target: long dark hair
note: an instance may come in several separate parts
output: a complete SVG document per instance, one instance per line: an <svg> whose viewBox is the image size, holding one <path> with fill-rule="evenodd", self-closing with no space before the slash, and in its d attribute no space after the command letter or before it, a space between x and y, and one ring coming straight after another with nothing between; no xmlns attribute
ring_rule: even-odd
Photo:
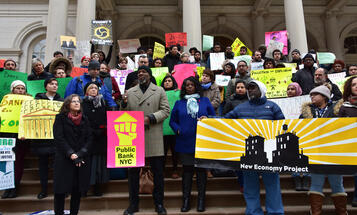
<svg viewBox="0 0 357 215"><path fill-rule="evenodd" d="M197 78L196 78L192 76L189 77L185 79L184 80L182 85L180 94L180 98L183 99L187 93L185 87L186 89L187 81L190 81L194 83L195 88L196 92L194 93L198 93L202 98L203 94L203 91L201 86Z"/></svg>
<svg viewBox="0 0 357 215"><path fill-rule="evenodd" d="M343 99L344 101L348 101L350 96L352 95L352 91L351 89L352 85L352 81L356 78L357 78L357 76L354 76L350 78L345 82L344 86Z"/></svg>
<svg viewBox="0 0 357 215"><path fill-rule="evenodd" d="M165 76L161 83L161 87L163 87L165 91L174 90L178 88L178 85L174 77L170 75L166 75L168 76ZM170 78L172 80L173 84L173 85L172 87L167 89L164 87L164 83L166 79L167 79Z"/></svg>
<svg viewBox="0 0 357 215"><path fill-rule="evenodd" d="M70 105L72 101L72 100L74 97L78 97L81 105L80 107L80 111L78 112L82 112L82 100L79 95L75 94L71 94L70 96L66 97L61 108L59 112L62 114L66 114L67 115L70 111Z"/></svg>

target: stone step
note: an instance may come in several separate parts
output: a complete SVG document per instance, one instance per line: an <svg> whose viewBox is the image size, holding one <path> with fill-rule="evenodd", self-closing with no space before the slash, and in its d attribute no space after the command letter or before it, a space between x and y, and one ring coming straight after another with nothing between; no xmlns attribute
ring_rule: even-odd
<svg viewBox="0 0 357 215"><path fill-rule="evenodd" d="M4 199L0 200L0 211L5 212L18 212L30 210L32 211L45 210L49 209L53 207L53 195L41 200L38 200L35 195L24 195L26 196L21 196L14 199ZM91 196L83 198L81 202L81 210L118 210L126 208L128 205L128 192L114 192L105 194L101 197L95 197ZM238 207L245 208L245 203L243 194L238 191L235 190L231 191L207 191L206 196L206 205L209 207ZM282 190L282 194L284 205L289 206L304 206L308 205L307 192L298 192L290 190ZM181 205L181 192L177 191L165 192L165 198L164 203L167 208L179 208ZM153 208L153 200L151 194L140 195L140 208L147 209ZM332 203L329 197L331 193L330 189L323 189L326 196L324 204L331 205ZM191 204L192 208L196 208L197 192L192 192ZM353 192L352 194L353 189L346 189L348 196L348 202L351 204ZM265 196L265 191L261 190L261 197L262 203L264 206ZM66 203L68 206L70 198L66 198Z"/></svg>

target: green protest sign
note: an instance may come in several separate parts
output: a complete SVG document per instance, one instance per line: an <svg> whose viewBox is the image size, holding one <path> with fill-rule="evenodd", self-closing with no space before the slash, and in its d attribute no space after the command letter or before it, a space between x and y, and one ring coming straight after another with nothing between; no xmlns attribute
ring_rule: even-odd
<svg viewBox="0 0 357 215"><path fill-rule="evenodd" d="M169 72L168 67L158 67L154 68L151 68L152 72L153 77L154 76L157 83L157 86L161 86L161 83L162 81Z"/></svg>
<svg viewBox="0 0 357 215"><path fill-rule="evenodd" d="M20 80L24 82L26 82L27 78L27 74L25 73L14 71L9 70L5 70L0 72L0 100L2 100L3 96L9 93L10 93L11 89L10 88L12 82L16 80Z"/></svg>
<svg viewBox="0 0 357 215"><path fill-rule="evenodd" d="M170 108L170 112L171 112L176 102L176 101L180 99L180 90L174 91L176 90L172 90L170 91L166 91L166 94L169 102ZM168 118L164 120L163 127L163 135L175 135L175 134L169 125L170 117L170 115Z"/></svg>
<svg viewBox="0 0 357 215"><path fill-rule="evenodd" d="M35 97L37 93L45 93L46 91L44 85L44 81L46 80L36 80L34 81L27 81L27 92L34 97ZM57 92L63 99L64 97L65 91L68 84L72 79L72 77L67 77L69 78L60 78L56 79L58 82L58 88Z"/></svg>
<svg viewBox="0 0 357 215"><path fill-rule="evenodd" d="M207 35L203 35L203 40L202 47L203 45L202 50L205 51L206 51L212 48L214 43L214 37L212 36Z"/></svg>
<svg viewBox="0 0 357 215"><path fill-rule="evenodd" d="M333 53L327 52L317 52L317 58L319 62L319 64L333 64L335 59L336 59L336 57Z"/></svg>
<svg viewBox="0 0 357 215"><path fill-rule="evenodd" d="M237 63L240 61L245 61L249 67L252 60L252 56L248 55L241 55L239 56L235 56L234 59ZM235 66L237 66L236 64Z"/></svg>

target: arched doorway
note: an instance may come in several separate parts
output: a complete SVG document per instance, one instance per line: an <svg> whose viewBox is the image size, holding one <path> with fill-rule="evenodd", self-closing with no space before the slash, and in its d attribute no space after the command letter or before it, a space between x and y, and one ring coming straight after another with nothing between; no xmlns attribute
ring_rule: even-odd
<svg viewBox="0 0 357 215"><path fill-rule="evenodd" d="M223 36L214 36L214 43L218 42L219 43L220 43L222 47L222 51L225 51L225 49L227 46L231 46L233 42L230 38Z"/></svg>

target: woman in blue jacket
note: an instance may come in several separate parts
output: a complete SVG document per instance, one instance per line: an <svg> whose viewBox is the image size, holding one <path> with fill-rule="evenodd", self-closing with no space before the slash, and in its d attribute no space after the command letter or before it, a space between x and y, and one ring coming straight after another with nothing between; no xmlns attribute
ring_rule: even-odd
<svg viewBox="0 0 357 215"><path fill-rule="evenodd" d="M207 117L208 116L215 116L215 111L208 98L202 96L202 89L197 79L193 77L189 77L184 80L181 90L180 100L176 102L171 114L170 125L176 135L176 142L175 151L179 153L180 159L183 165L182 187L183 195L183 205L180 212L186 212L190 210L190 199L193 174L195 169L194 166L194 160L196 135L197 121ZM205 194L207 177L206 170L202 168L196 168L197 180L198 198L197 211L201 212L205 211Z"/></svg>

